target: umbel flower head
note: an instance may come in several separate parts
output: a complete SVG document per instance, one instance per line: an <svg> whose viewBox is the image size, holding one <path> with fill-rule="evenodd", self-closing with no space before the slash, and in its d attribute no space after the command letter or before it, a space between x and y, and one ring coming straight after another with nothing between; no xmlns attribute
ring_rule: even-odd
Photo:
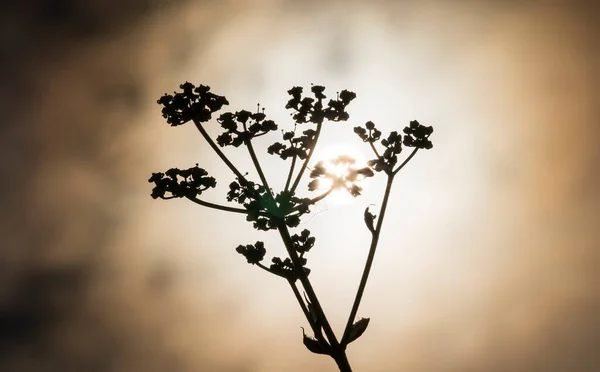
<svg viewBox="0 0 600 372"><path fill-rule="evenodd" d="M192 198L200 195L203 191L216 186L216 179L207 175L209 174L203 169L197 166L191 168L182 170L177 168L172 168L164 172L153 173L148 182L156 184L151 193L152 198L156 199L159 198L166 199L186 197Z"/></svg>
<svg viewBox="0 0 600 372"><path fill-rule="evenodd" d="M212 116L211 114L221 109L223 105L228 105L229 103L225 97L217 95L211 92L209 86L201 85L196 87L191 83L187 82L180 85L182 92L174 92L174 94L165 94L156 102L163 106L162 115L171 126L176 126L184 124L191 120L196 120L199 122L206 122L210 120Z"/></svg>
<svg viewBox="0 0 600 372"><path fill-rule="evenodd" d="M312 191L325 188L334 190L339 189L346 189L352 196L357 197L362 193L362 187L358 184L365 179L374 175L373 171L369 166L357 168L356 163L356 159L348 155L342 154L335 158L327 161L319 161L314 167L310 174L310 178L312 178L308 185L308 189Z"/></svg>
<svg viewBox="0 0 600 372"><path fill-rule="evenodd" d="M392 131L386 138L381 139L382 133L376 128L374 122L368 121L364 127L358 126L354 128L354 132L365 142L370 143L378 158L369 161L368 165L378 172L391 172L398 161L398 156L403 150L402 145L415 148L415 150L422 149L431 149L433 145L429 138L433 131L433 127L421 125L417 120L412 120L409 125L403 129L404 136L396 131ZM375 144L378 140L385 149L381 155L376 149Z"/></svg>

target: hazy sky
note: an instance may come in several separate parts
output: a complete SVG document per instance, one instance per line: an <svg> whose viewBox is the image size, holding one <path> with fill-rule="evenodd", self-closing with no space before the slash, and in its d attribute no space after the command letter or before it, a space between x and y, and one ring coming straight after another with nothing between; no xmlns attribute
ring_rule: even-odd
<svg viewBox="0 0 600 372"><path fill-rule="evenodd" d="M0 6L0 105L4 122L0 130L3 209L0 213L0 371L238 371L243 372L336 370L332 360L309 353L301 343L301 329L307 325L286 283L247 264L234 247L264 239L271 257L284 251L275 233L258 233L240 216L202 208L182 200L151 200L150 173L200 163L225 186L233 179L192 126L168 127L155 100L187 80L207 85L230 100L229 110L254 109L258 101L282 127L292 124L284 107L290 86L324 84L330 93L349 88L358 95L349 108L351 121L327 125L322 143L347 143L369 157L369 151L350 129L371 119L386 132L404 127L413 118L435 128L432 151L420 152L397 179L372 273L358 316L372 318L368 331L347 350L355 371L591 372L600 370L600 226L597 218L600 205L600 92L599 9L589 1L295 1L289 0L223 1L39 1ZM371 180L364 195L351 204L319 203L316 216L301 223L318 237L316 246L308 256L312 282L336 331L341 334L368 249L368 236L361 213L368 204L380 205L384 183ZM282 185L286 170L282 162L262 154L273 186ZM243 151L230 155L245 170L252 171ZM224 188L217 188L207 199L224 202Z"/></svg>

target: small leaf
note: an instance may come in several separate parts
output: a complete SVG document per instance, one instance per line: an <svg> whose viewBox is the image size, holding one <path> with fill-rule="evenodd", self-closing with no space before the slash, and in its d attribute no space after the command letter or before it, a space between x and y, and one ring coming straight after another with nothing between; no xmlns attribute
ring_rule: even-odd
<svg viewBox="0 0 600 372"><path fill-rule="evenodd" d="M308 336L306 335L303 327L301 327L303 332L303 342L307 349L312 352L318 354L322 354L329 355L328 346L323 345L323 344L316 339Z"/></svg>
<svg viewBox="0 0 600 372"><path fill-rule="evenodd" d="M307 302L308 311L310 316L310 319L311 323L317 325L318 317L318 316L313 304L309 301L306 295L306 293L302 293L304 294L305 301Z"/></svg>
<svg viewBox="0 0 600 372"><path fill-rule="evenodd" d="M375 215L369 212L369 208L368 206L365 210L364 215L364 220L367 226L367 227L371 233L375 234L374 223Z"/></svg>
<svg viewBox="0 0 600 372"><path fill-rule="evenodd" d="M359 338L365 331L369 323L370 319L371 318L362 318L353 324L351 328L348 336L348 340L347 342L348 344Z"/></svg>

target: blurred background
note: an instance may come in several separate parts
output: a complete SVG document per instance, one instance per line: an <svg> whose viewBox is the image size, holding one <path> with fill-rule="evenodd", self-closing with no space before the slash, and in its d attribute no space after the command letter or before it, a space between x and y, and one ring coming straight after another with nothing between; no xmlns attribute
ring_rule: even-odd
<svg viewBox="0 0 600 372"><path fill-rule="evenodd" d="M358 94L349 107L350 122L326 125L322 143L342 143L372 156L350 129L371 119L385 132L401 129L414 119L434 127L433 150L419 152L397 178L370 280L358 316L372 318L368 331L347 350L355 371L432 371L590 372L600 370L600 229L598 218L600 203L600 64L598 6L592 1L313 1L306 0L188 1L128 0L114 1L34 0L0 4L0 154L2 207L0 213L0 371L335 371L332 360L309 353L301 343L301 328L307 325L286 282L247 264L234 247L265 240L269 257L284 254L276 233L255 232L240 216L204 209L183 200L151 200L149 174L173 167L188 168L199 162L222 186L207 194L207 200L224 202L224 189L233 178L191 125L171 128L162 119L156 100L186 80L207 85L230 100L227 110L254 109L258 103L285 129L292 123L284 107L292 85L325 84L330 95L345 88ZM369 236L361 217L366 205L380 206L384 182L374 178L359 199L345 204L322 201L299 227L311 229L318 241L307 257L314 286L335 329L341 334L368 250ZM282 186L287 168L285 163L261 153L273 186ZM241 169L252 171L243 152L228 152Z"/></svg>

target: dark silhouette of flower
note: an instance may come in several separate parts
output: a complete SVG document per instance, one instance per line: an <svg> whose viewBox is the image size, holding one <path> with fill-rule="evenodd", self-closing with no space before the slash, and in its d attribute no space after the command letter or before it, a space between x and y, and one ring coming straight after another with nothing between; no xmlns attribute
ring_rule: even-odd
<svg viewBox="0 0 600 372"><path fill-rule="evenodd" d="M310 236L310 230L304 229L299 235L295 234L291 236L294 247L296 251L302 255L310 250L314 245L315 241L315 237Z"/></svg>
<svg viewBox="0 0 600 372"><path fill-rule="evenodd" d="M295 111L292 115L293 119L299 124L306 123L312 123L317 124L321 123L326 119L332 121L346 121L349 116L346 110L347 105L356 97L356 93L346 90L342 90L336 99L330 99L325 107L323 103L326 98L324 93L325 89L323 86L313 85L310 90L314 94L315 98L307 97L302 98L303 87L294 87L287 92L292 97L286 105L286 108Z"/></svg>
<svg viewBox="0 0 600 372"><path fill-rule="evenodd" d="M246 110L242 110L235 113L228 112L222 113L217 120L225 131L217 137L217 143L222 147L232 145L230 146L238 147L246 141L265 134L271 131L277 130L278 126L273 120L265 120L266 116L263 112L252 113Z"/></svg>
<svg viewBox="0 0 600 372"><path fill-rule="evenodd" d="M237 252L241 254L246 258L248 263L252 264L256 264L262 261L266 252L266 250L264 246L264 242L258 241L253 245L239 245L236 249Z"/></svg>
<svg viewBox="0 0 600 372"><path fill-rule="evenodd" d="M303 130L302 136L295 137L295 132L287 132L283 134L283 139L288 142L287 146L280 142L276 142L267 148L267 152L272 155L277 155L284 160L293 156L296 156L302 160L306 158L310 149L314 147L316 135L316 131L312 129Z"/></svg>
<svg viewBox="0 0 600 372"><path fill-rule="evenodd" d="M413 147L421 149L431 149L433 145L428 138L432 133L434 129L430 126L423 126L416 120L411 121L409 126L405 127L403 131L406 135L404 137L404 145L408 147Z"/></svg>
<svg viewBox="0 0 600 372"><path fill-rule="evenodd" d="M196 87L191 83L187 82L180 85L182 92L174 92L174 95L168 94L164 95L156 102L163 106L162 113L163 116L171 126L176 126L184 124L191 120L196 120L199 122L206 122L210 120L212 116L211 114L221 109L223 105L230 104L224 96L220 96L210 92L210 87L202 85Z"/></svg>
<svg viewBox="0 0 600 372"><path fill-rule="evenodd" d="M176 168L172 168L164 172L153 173L148 182L156 184L151 193L152 199L160 198L165 199L187 197L196 197L209 188L213 188L217 185L215 178L209 177L207 172L196 165L195 167L183 170Z"/></svg>
<svg viewBox="0 0 600 372"><path fill-rule="evenodd" d="M309 163L325 119L336 122L348 120L347 106L357 95L349 90L337 91L335 99L328 100L323 86L311 84L310 97L303 96L303 87L292 87L288 92L290 98L286 105L295 121L294 131L282 132L282 142L275 142L267 148L267 152L284 160L292 159L284 190L278 193L272 191L254 149L253 139L278 129L276 122L267 119L259 104L255 113L245 110L222 113L217 120L224 132L217 136L216 143L220 146L246 146L261 182L255 183L247 178L248 173L242 174L219 148L200 124L210 120L214 112L229 104L225 97L212 93L207 85L195 86L188 82L180 85L181 91L163 95L157 102L161 105L163 116L172 127L193 121L203 137L237 177L229 185L225 200L241 204L243 209L220 205L195 198L208 189L216 187L216 180L198 165L188 169L171 168L165 172L153 173L148 181L154 184L151 197L166 199L186 197L203 206L246 215L246 220L252 223L255 229L264 231L278 229L289 257L273 257L269 268L262 263L266 254L264 242L258 240L255 244L239 245L235 248L249 263L287 280L291 286L315 337L307 335L302 327L304 345L312 352L331 356L343 372L352 370L345 354L346 346L360 337L368 327L370 318L355 319L368 277L381 229L394 176L416 153L418 149L429 149L433 146L429 138L434 129L414 120L400 133L394 130L385 138L370 120L363 126L354 127L354 131L362 141L368 143L376 157L365 166L357 164L357 160L343 153L334 158L317 162L311 170L308 188L311 192L318 189L327 191L312 199L295 197L295 191ZM342 338L338 342L308 278L310 272L305 255L313 249L316 239L307 228L292 235L290 230L299 226L303 215L310 212L310 207L337 189L344 189L356 198L362 193L361 181L374 175L374 171L387 173L388 182L378 218L366 208L363 215L365 224L372 236L372 241L360 284ZM394 170L404 146L415 148L402 164ZM296 171L297 160L301 160L300 170ZM303 130L296 130L298 125L304 125ZM305 290L303 299L300 293L300 289Z"/></svg>
<svg viewBox="0 0 600 372"><path fill-rule="evenodd" d="M272 257L272 263L270 266L270 271L275 274L282 277L295 282L298 278L298 274L295 272L294 265L289 257L283 260L278 257ZM305 258L300 259L304 272L308 276L310 273L310 269L304 266L307 261Z"/></svg>

